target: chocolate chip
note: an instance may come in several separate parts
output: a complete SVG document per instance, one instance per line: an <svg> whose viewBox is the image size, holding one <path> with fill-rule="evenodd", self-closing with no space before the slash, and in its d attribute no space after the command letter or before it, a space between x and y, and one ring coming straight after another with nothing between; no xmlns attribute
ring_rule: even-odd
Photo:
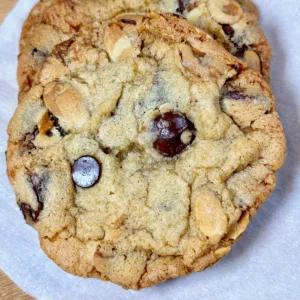
<svg viewBox="0 0 300 300"><path fill-rule="evenodd" d="M34 144L34 141L39 132L39 130L37 126L35 126L33 132L28 133L24 136L22 141L22 145L25 151L26 150L31 150L36 148Z"/></svg>
<svg viewBox="0 0 300 300"><path fill-rule="evenodd" d="M38 206L38 208L37 210L33 210L30 205L29 205L25 203L21 203L19 204L18 204L23 214L25 220L28 221L28 220L32 221L36 223L38 220L38 218L43 208L40 203Z"/></svg>
<svg viewBox="0 0 300 300"><path fill-rule="evenodd" d="M108 147L104 147L106 148L101 148L102 151L106 154L110 154L111 153L111 149Z"/></svg>
<svg viewBox="0 0 300 300"><path fill-rule="evenodd" d="M237 47L237 51L234 55L238 58L242 59L244 56L245 51L249 50L248 49L248 46L244 45L243 45L240 47L235 46Z"/></svg>
<svg viewBox="0 0 300 300"><path fill-rule="evenodd" d="M184 12L186 6L185 2L187 1L184 0L178 0L178 8L176 9L176 13L177 12L181 14Z"/></svg>
<svg viewBox="0 0 300 300"><path fill-rule="evenodd" d="M66 64L66 60L69 48L74 42L74 39L72 38L70 39L65 41L55 46L52 52L53 55L63 63Z"/></svg>
<svg viewBox="0 0 300 300"><path fill-rule="evenodd" d="M42 205L43 206L45 199L45 193L47 189L47 185L49 180L49 175L47 171L46 171L40 175L35 174L31 174L30 179L32 186L37 198L38 203Z"/></svg>
<svg viewBox="0 0 300 300"><path fill-rule="evenodd" d="M53 135L52 131L48 131L45 133L48 137L52 137Z"/></svg>
<svg viewBox="0 0 300 300"><path fill-rule="evenodd" d="M60 126L58 118L56 118L50 111L49 113L50 119L53 123L54 127L58 130L62 137L65 137L67 134L67 132Z"/></svg>
<svg viewBox="0 0 300 300"><path fill-rule="evenodd" d="M235 91L227 91L225 94L226 98L230 98L236 100L244 100L248 97L246 95L239 91L233 90Z"/></svg>
<svg viewBox="0 0 300 300"><path fill-rule="evenodd" d="M46 190L49 179L49 176L47 171L41 175L33 174L29 175L29 181L31 184L37 199L38 205L38 206L37 210L33 210L31 206L28 204L24 203L20 203L19 206L21 210L26 221L31 221L36 223L38 220L40 214L44 207L45 195Z"/></svg>
<svg viewBox="0 0 300 300"><path fill-rule="evenodd" d="M156 134L157 138L153 143L153 147L162 155L168 157L173 157L183 152L189 144L191 144L195 137L195 128L193 124L183 114L176 112L167 112L167 113L160 115L154 119L153 124L152 131ZM188 143L184 143L182 138L183 132L192 132Z"/></svg>
<svg viewBox="0 0 300 300"><path fill-rule="evenodd" d="M138 23L134 20L124 19L121 19L121 22L127 24L135 25Z"/></svg>
<svg viewBox="0 0 300 300"><path fill-rule="evenodd" d="M229 36L231 38L234 36L235 32L233 28L229 25L225 24L224 25L223 23L222 28L225 34Z"/></svg>
<svg viewBox="0 0 300 300"><path fill-rule="evenodd" d="M99 181L101 174L101 166L100 164L94 157L90 156L83 156L74 162L72 169L72 176L73 180L77 186L84 188L88 188L93 186Z"/></svg>

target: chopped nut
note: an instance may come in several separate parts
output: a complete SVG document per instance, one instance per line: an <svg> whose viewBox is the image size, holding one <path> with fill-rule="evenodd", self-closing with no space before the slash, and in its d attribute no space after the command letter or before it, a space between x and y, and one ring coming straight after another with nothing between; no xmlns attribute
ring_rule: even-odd
<svg viewBox="0 0 300 300"><path fill-rule="evenodd" d="M44 96L44 101L48 108L53 114L56 117L68 125L72 127L78 128L84 125L87 121L89 117L88 113L82 102L81 96L73 86L69 84L54 83L50 83L45 87Z"/></svg>
<svg viewBox="0 0 300 300"><path fill-rule="evenodd" d="M197 225L199 230L208 238L210 243L217 243L226 232L228 225L227 217L222 207L220 200L210 191L201 191L197 196L195 203L195 216Z"/></svg>
<svg viewBox="0 0 300 300"><path fill-rule="evenodd" d="M236 225L232 228L228 234L228 238L235 240L241 236L241 235L246 229L250 221L249 212L247 211L245 212L244 212L242 216Z"/></svg>
<svg viewBox="0 0 300 300"><path fill-rule="evenodd" d="M181 60L181 66L185 68L192 72L197 74L201 74L201 71L203 71L203 67L201 67L199 60L196 58L190 46L184 45L179 48L179 52Z"/></svg>
<svg viewBox="0 0 300 300"><path fill-rule="evenodd" d="M54 57L49 57L45 63L43 67L38 73L40 73L40 80L41 84L45 86L46 85L51 82L58 80L62 77L68 74L69 72L68 68L59 60Z"/></svg>
<svg viewBox="0 0 300 300"><path fill-rule="evenodd" d="M249 50L250 51L245 51L244 56L244 60L250 69L252 69L258 72L261 72L261 62L259 57L257 53Z"/></svg>
<svg viewBox="0 0 300 300"><path fill-rule="evenodd" d="M209 73L206 68L201 65L200 61L195 55L196 53L199 57L200 52L195 50L192 45L191 47L187 45L181 45L179 48L179 53L181 61L180 62L182 67L193 73L198 75L199 76L203 77L209 76ZM206 54L202 53L201 53L203 58Z"/></svg>
<svg viewBox="0 0 300 300"><path fill-rule="evenodd" d="M129 38L122 30L118 25L114 24L112 25L107 27L105 34L104 40L105 46L110 58L113 62L115 62L133 57L134 57L138 54L134 51L134 48Z"/></svg>
<svg viewBox="0 0 300 300"><path fill-rule="evenodd" d="M232 0L210 0L208 3L208 8L211 15L218 23L225 24L232 24L236 23L241 19L243 15L243 11L241 7L236 1Z"/></svg>
<svg viewBox="0 0 300 300"><path fill-rule="evenodd" d="M223 247L216 250L215 253L216 258L219 259L226 255L231 249L231 247L229 246L227 247Z"/></svg>
<svg viewBox="0 0 300 300"><path fill-rule="evenodd" d="M201 17L201 11L199 7L196 7L194 8L187 13L186 16L187 20L192 23L195 24L198 22Z"/></svg>

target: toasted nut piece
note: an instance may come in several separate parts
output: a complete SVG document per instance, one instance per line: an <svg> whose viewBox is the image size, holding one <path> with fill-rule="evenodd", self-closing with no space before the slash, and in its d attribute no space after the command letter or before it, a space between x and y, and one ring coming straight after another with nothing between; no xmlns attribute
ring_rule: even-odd
<svg viewBox="0 0 300 300"><path fill-rule="evenodd" d="M194 24L198 22L201 17L201 11L199 7L195 7L186 14L186 17L188 21Z"/></svg>
<svg viewBox="0 0 300 300"><path fill-rule="evenodd" d="M232 228L228 234L228 238L235 240L241 236L241 235L246 229L250 221L249 212L247 211L245 212L244 212L242 216L236 225Z"/></svg>
<svg viewBox="0 0 300 300"><path fill-rule="evenodd" d="M68 74L69 70L68 69L61 61L54 57L50 57L45 63L43 67L40 71L38 71L40 79L40 81L44 86L51 82L58 80L62 77Z"/></svg>
<svg viewBox="0 0 300 300"><path fill-rule="evenodd" d="M258 72L261 72L261 62L259 57L257 53L253 51L247 50L249 51L245 51L244 56L244 60L250 69L252 69Z"/></svg>
<svg viewBox="0 0 300 300"><path fill-rule="evenodd" d="M104 41L105 46L110 58L113 62L115 62L126 59L137 56L136 55L136 51L135 53L134 48L129 38L122 30L118 25L114 24L111 24L113 25L107 27L105 32Z"/></svg>
<svg viewBox="0 0 300 300"><path fill-rule="evenodd" d="M241 7L236 1L232 0L210 0L207 5L210 13L214 20L215 19L218 23L225 24L232 24L236 23L241 19L243 15L243 11Z"/></svg>
<svg viewBox="0 0 300 300"><path fill-rule="evenodd" d="M197 225L199 230L208 238L211 243L217 243L226 232L228 227L227 217L222 207L220 200L215 196L213 192L209 191L201 191L197 196L195 203L195 216Z"/></svg>
<svg viewBox="0 0 300 300"><path fill-rule="evenodd" d="M220 259L222 257L226 255L231 249L231 247L229 246L227 247L223 247L216 250L215 253L216 258Z"/></svg>
<svg viewBox="0 0 300 300"><path fill-rule="evenodd" d="M117 253L108 253L102 252L101 247L94 255L94 263L96 270L114 282L121 284L125 288L133 287L138 290L138 284L137 284L139 280L145 272L144 272L147 261L147 256L145 251L141 252L137 252L127 253L124 255L115 251ZM130 270L130 272L127 271Z"/></svg>
<svg viewBox="0 0 300 300"><path fill-rule="evenodd" d="M50 83L45 87L44 96L44 100L46 105L52 114L71 127L80 128L88 121L89 115L87 111L82 102L81 96L73 86L69 84L55 83Z"/></svg>
<svg viewBox="0 0 300 300"><path fill-rule="evenodd" d="M183 45L179 47L179 52L181 59L181 66L193 73L196 74L202 75L203 72L206 72L205 68L204 68L201 66L199 61L195 56L192 50L192 48L186 45Z"/></svg>

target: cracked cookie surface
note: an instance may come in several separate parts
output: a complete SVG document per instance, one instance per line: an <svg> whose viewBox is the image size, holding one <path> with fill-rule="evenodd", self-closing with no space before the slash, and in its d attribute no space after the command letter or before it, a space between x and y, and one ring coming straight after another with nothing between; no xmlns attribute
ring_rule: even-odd
<svg viewBox="0 0 300 300"><path fill-rule="evenodd" d="M202 270L215 263L230 251L230 247L242 234L253 216L275 187L275 172L282 166L285 156L285 139L271 90L260 74L251 70L240 60L233 56L203 31L173 15L153 13L149 14L130 14L121 15L100 25L92 32L88 32L57 45L35 77L35 84L26 92L8 128L9 138L7 161L8 174L26 221L38 231L41 245L46 254L66 271L79 276L109 280L126 288L141 289L166 280Z"/></svg>
<svg viewBox="0 0 300 300"><path fill-rule="evenodd" d="M258 13L256 8L250 0L200 0L196 1L170 0L109 0L45 0L38 3L31 13L24 25L20 43L20 51L18 75L20 90L26 92L35 82L35 74L53 50L56 45L86 31L94 32L104 22L111 19L121 12L142 11L172 12L184 17L197 26L205 30L226 48L230 52L247 63L250 68L262 73L265 79L269 80L271 49L263 33L258 24Z"/></svg>

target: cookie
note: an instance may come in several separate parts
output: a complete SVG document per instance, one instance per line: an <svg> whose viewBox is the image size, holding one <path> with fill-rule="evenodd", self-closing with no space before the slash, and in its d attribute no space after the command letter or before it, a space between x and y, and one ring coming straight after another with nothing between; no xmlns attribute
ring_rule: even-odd
<svg viewBox="0 0 300 300"><path fill-rule="evenodd" d="M186 6L182 5L179 11L191 22L197 26L205 30L213 36L218 41L223 44L225 48L237 57L244 60L250 68L263 74L264 78L269 82L270 72L270 64L272 52L270 47L263 32L259 27L258 22L258 12L256 7L250 0L192 0Z"/></svg>
<svg viewBox="0 0 300 300"><path fill-rule="evenodd" d="M191 1L163 0L165 1L153 0L149 1L145 0L116 0L112 1L96 0L46 0L38 3L31 13L24 25L20 43L20 51L18 75L18 79L21 92L26 91L34 84L34 76L36 72L43 64L46 58L52 53L54 46L73 37L83 31L94 31L101 22L112 19L119 13L126 11L156 11L171 12L179 14L209 33L218 41L223 44L226 49L239 58L244 60L252 69L262 73L266 80L269 80L271 50L262 31L258 25L258 15L257 10L253 3L248 0L213 0Z"/></svg>
<svg viewBox="0 0 300 300"><path fill-rule="evenodd" d="M36 84L23 96L8 129L7 172L26 221L38 231L42 248L49 257L67 272L84 277L93 277L111 281L126 288L139 290L169 279L200 271L214 264L230 251L232 245L242 234L257 211L274 189L276 184L275 172L282 166L285 158L285 138L271 90L260 74L247 68L243 62L230 54L217 42L203 31L177 16L157 13L143 14L129 13L97 25L97 29L85 33L59 45L46 59L35 79Z"/></svg>

